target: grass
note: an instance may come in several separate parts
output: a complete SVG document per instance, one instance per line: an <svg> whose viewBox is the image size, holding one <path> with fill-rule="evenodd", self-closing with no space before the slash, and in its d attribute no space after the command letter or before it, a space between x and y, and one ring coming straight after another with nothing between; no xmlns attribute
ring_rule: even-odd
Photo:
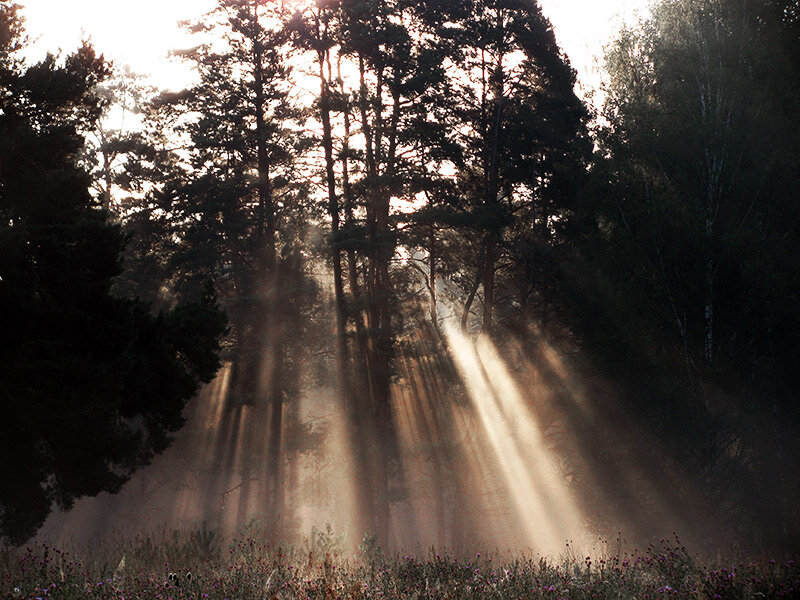
<svg viewBox="0 0 800 600"><path fill-rule="evenodd" d="M352 600L385 599L432 600L637 599L680 598L727 599L800 597L800 569L793 561L739 560L724 565L707 563L691 556L679 542L663 541L642 551L608 553L600 557L577 556L568 549L558 561L527 557L509 560L479 554L468 559L430 552L427 556L384 556L372 540L366 540L357 556L346 557L336 550L336 537L316 531L305 547L293 549L267 544L254 526L229 543L223 543L213 531L171 532L155 537L140 537L78 555L45 545L0 551L0 599L56 599L175 600L179 599L240 600Z"/></svg>

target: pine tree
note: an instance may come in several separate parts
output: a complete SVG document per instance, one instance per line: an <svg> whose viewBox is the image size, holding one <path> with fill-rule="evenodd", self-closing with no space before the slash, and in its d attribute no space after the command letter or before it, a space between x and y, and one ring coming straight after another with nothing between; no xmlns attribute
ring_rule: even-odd
<svg viewBox="0 0 800 600"><path fill-rule="evenodd" d="M197 391L200 382L211 380L219 365L219 339L225 328L225 317L217 308L210 289L199 301L153 316L144 302L113 297L109 292L113 278L120 273L119 256L125 243L119 227L107 223L107 215L89 193L90 177L81 162L85 149L85 135L97 120L101 104L94 91L109 71L106 62L87 43L61 61L49 54L42 62L27 67L16 55L24 39L16 4L0 4L0 240L0 329L3 333L0 355L0 434L6 445L0 459L0 534L18 543L34 533L55 505L67 509L77 497L118 490L132 473L169 445L170 435L183 424L182 407Z"/></svg>
<svg viewBox="0 0 800 600"><path fill-rule="evenodd" d="M178 294L193 288L209 273L219 282L221 300L231 316L231 400L269 407L267 456L249 456L245 459L265 462L266 474L259 493L267 503L270 524L276 527L284 511L284 451L281 444L287 402L297 386L298 369L306 350L300 332L310 326L301 319L313 320L314 306L307 301L316 295L316 287L307 275L304 255L311 219L317 216L298 158L309 144L303 129L306 113L295 105L286 10L277 4L239 0L221 0L214 9L190 29L204 42L180 55L197 68L201 81L182 93L164 95L160 110L179 115L175 131L188 141L185 181L175 187L170 210L179 241L171 261L180 278L174 285ZM242 488L242 498L252 493L247 480ZM243 469L248 473L256 466L248 462Z"/></svg>
<svg viewBox="0 0 800 600"><path fill-rule="evenodd" d="M491 331L496 319L496 310L501 297L506 308L518 305L525 312L533 294L541 294L536 277L548 272L547 249L557 241L555 232L566 224L575 210L576 190L590 150L586 128L588 111L575 94L575 74L557 44L551 26L535 2L524 0L470 2L468 13L458 23L457 38L461 50L456 81L459 142L465 153L458 166L462 213L469 215L462 228L471 274L462 271L461 280L466 299L462 322L465 327L479 287L482 291L482 330ZM505 310L507 326L515 311ZM498 272L500 263L510 265Z"/></svg>

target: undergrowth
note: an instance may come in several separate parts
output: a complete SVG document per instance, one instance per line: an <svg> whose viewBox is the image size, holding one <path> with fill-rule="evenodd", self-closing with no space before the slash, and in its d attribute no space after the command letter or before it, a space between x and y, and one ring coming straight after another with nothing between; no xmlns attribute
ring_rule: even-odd
<svg viewBox="0 0 800 600"><path fill-rule="evenodd" d="M291 548L269 544L256 528L251 528L227 544L212 531L204 528L194 532L172 532L122 541L113 547L98 547L79 555L46 545L0 550L0 599L66 599L165 600L192 599L227 600L350 600L387 599L430 600L641 599L678 598L727 599L800 597L800 570L794 562L747 559L724 564L705 562L694 557L678 542L663 541L642 551L608 552L604 556L584 557L567 550L559 560L531 557L506 560L479 554L467 559L431 551L425 556L388 556L382 553L373 538L365 538L357 555L345 557L332 530L314 531L303 547Z"/></svg>

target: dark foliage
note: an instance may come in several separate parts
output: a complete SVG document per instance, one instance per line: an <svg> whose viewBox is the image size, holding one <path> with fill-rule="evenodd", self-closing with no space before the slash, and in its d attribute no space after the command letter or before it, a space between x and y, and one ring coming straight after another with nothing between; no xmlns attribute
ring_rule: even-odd
<svg viewBox="0 0 800 600"><path fill-rule="evenodd" d="M797 254L799 249L796 164L800 151L797 122L796 16L784 4L730 0L669 0L654 7L651 19L636 29L623 31L606 56L611 82L605 113L610 125L599 132L600 147L585 194L594 199L588 226L572 235L558 302L585 346L592 349L600 370L628 386L631 409L643 416L658 439L696 478L742 533L763 543L790 543L799 525L785 502L798 490L795 435L800 367Z"/></svg>
<svg viewBox="0 0 800 600"><path fill-rule="evenodd" d="M125 243L121 232L95 204L89 192L89 176L80 162L85 134L99 114L100 102L92 90L108 73L107 63L88 44L61 60L51 55L36 65L24 66L13 53L22 36L15 6L4 2L0 7L0 189L0 435L4 445L0 460L0 534L18 542L35 533L54 505L68 509L77 497L118 490L134 470L168 447L170 433L182 426L182 406L196 393L199 383L211 380L219 366L219 339L227 326L210 286L199 300L155 316L141 300L117 298L109 294L112 279L120 273L119 256Z"/></svg>

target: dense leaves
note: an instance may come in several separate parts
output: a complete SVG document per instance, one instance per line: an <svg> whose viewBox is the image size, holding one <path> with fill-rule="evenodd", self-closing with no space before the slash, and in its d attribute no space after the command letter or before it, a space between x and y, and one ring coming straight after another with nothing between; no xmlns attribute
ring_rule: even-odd
<svg viewBox="0 0 800 600"><path fill-rule="evenodd" d="M182 409L202 381L210 381L218 367L219 339L225 328L225 317L216 307L212 289L195 302L155 316L144 302L110 296L111 280L120 273L119 256L125 243L121 232L96 205L89 192L90 178L80 161L84 147L84 135L100 114L100 100L92 90L109 73L106 63L88 44L61 60L51 55L36 65L24 66L13 53L22 33L14 4L0 5L0 22L5 28L0 49L0 332L0 433L4 447L0 459L0 535L19 541L32 534L55 505L68 509L77 497L118 490L134 469L145 464L169 444L169 435L183 424Z"/></svg>
<svg viewBox="0 0 800 600"><path fill-rule="evenodd" d="M565 307L571 311L573 327L595 351L603 368L636 389L632 406L647 418L663 443L700 473L715 500L749 524L768 516L776 526L766 539L789 541L790 514L758 490L773 489L780 496L797 492L790 440L796 427L798 355L797 266L799 214L796 199L798 185L796 163L799 151L797 97L800 81L791 59L796 37L792 16L769 3L740 0L685 0L662 2L653 9L652 18L637 29L623 31L607 55L610 83L606 114L609 124L600 134L601 147L588 192L596 196L594 233L574 240L577 257L563 291Z"/></svg>

